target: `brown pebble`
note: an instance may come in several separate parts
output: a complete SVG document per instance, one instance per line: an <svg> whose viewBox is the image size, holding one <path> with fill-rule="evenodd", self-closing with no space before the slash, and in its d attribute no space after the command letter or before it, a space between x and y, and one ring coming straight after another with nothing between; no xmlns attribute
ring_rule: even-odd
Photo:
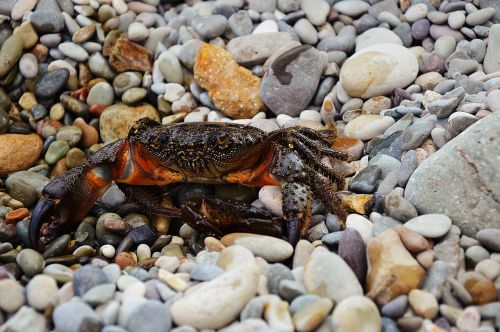
<svg viewBox="0 0 500 332"><path fill-rule="evenodd" d="M26 208L18 208L18 209L8 212L5 217L5 222L8 224L15 224L20 221L29 216L29 210Z"/></svg>
<svg viewBox="0 0 500 332"><path fill-rule="evenodd" d="M418 253L429 249L429 242L421 235L401 225L396 225L394 228L399 235L404 245L410 252L414 253Z"/></svg>
<svg viewBox="0 0 500 332"><path fill-rule="evenodd" d="M98 133L96 129L92 126L86 123L84 119L82 118L77 118L72 124L78 127L82 130L82 135L81 142L83 146L83 147L88 148L98 142Z"/></svg>
<svg viewBox="0 0 500 332"><path fill-rule="evenodd" d="M132 71L151 72L152 68L152 64L151 57L147 49L135 43L129 41L125 38L119 37L110 52L109 61L110 66L119 73L127 71Z"/></svg>
<svg viewBox="0 0 500 332"><path fill-rule="evenodd" d="M48 47L40 43L38 43L32 48L31 53L33 53L37 59L39 64L40 63L45 62L45 61L47 58L49 50Z"/></svg>
<svg viewBox="0 0 500 332"><path fill-rule="evenodd" d="M434 250L430 249L428 249L417 254L416 257L417 260L424 268L429 269L432 265L434 258L435 254Z"/></svg>
<svg viewBox="0 0 500 332"><path fill-rule="evenodd" d="M119 265L121 269L125 269L128 265L129 266L133 267L137 265L137 264L132 255L128 252L122 252L118 254L117 254L115 258L115 263Z"/></svg>
<svg viewBox="0 0 500 332"><path fill-rule="evenodd" d="M55 165L52 169L51 174L50 172L51 177L58 177L62 175L68 171L68 167L67 167L65 158L61 158L63 159L58 160Z"/></svg>
<svg viewBox="0 0 500 332"><path fill-rule="evenodd" d="M33 165L38 159L43 147L43 140L36 134L23 135L19 134L2 134L0 137L0 177L4 177L14 172L26 169Z"/></svg>
<svg viewBox="0 0 500 332"><path fill-rule="evenodd" d="M479 305L484 304L495 301L497 297L496 292L495 284L491 281L486 279L482 280L472 277L466 280L464 284L465 289L467 290L472 297L474 303Z"/></svg>

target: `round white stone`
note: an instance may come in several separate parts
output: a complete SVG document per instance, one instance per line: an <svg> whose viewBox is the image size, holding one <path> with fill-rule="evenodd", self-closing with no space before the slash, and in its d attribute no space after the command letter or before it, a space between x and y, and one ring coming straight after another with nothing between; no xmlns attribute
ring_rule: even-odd
<svg viewBox="0 0 500 332"><path fill-rule="evenodd" d="M342 67L340 73L340 79L342 83L342 87L348 95L365 99L375 96L390 94L395 88L403 88L414 82L419 70L419 66L416 56L411 51L400 45L388 43L383 43L369 46L357 52L347 60Z"/></svg>

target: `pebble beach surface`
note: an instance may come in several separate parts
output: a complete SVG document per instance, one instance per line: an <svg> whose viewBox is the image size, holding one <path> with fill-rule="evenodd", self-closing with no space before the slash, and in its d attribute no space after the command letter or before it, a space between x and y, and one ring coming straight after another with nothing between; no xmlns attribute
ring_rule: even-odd
<svg viewBox="0 0 500 332"><path fill-rule="evenodd" d="M178 1L158 0L0 0L0 332L42 332L257 331L386 332L441 331L492 332L500 330L500 18L500 2L495 0L254 0ZM126 136L132 124L145 116L165 124L202 121L239 123L268 131L295 126L338 130L334 148L349 153L349 162L333 162L333 167L346 176L344 193L350 209L344 229L338 218L316 202L309 233L294 247L283 239L248 233L232 233L221 238L201 237L190 226L163 216L147 216L113 185L72 234L61 235L41 252L30 249L28 231L32 209L50 180L81 164L106 145ZM161 201L168 208L196 195L236 198L282 216L280 187L269 186L254 190L237 186L189 185L183 185L175 197ZM122 252L122 244L149 225L157 230L149 241Z"/></svg>

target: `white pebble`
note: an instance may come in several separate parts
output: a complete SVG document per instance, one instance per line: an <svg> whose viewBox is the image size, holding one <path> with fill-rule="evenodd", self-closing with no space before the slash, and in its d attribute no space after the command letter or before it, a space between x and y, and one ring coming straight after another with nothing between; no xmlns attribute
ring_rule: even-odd
<svg viewBox="0 0 500 332"><path fill-rule="evenodd" d="M102 255L107 258L113 258L115 254L115 249L112 245L106 244L107 245L103 245L100 249Z"/></svg>

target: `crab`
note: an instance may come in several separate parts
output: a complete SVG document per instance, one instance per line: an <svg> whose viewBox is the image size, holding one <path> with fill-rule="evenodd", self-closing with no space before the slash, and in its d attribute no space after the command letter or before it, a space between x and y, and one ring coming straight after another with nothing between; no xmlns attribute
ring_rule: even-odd
<svg viewBox="0 0 500 332"><path fill-rule="evenodd" d="M148 118L142 118L131 128L127 137L106 145L81 166L72 169L52 181L43 189L42 196L33 211L29 230L32 246L39 250L40 242L46 244L60 235L74 230L96 201L114 182L129 196L133 197L151 213L181 218L197 229L205 229L207 233L220 236L232 230L260 232L278 236L283 227L287 241L294 245L308 230L311 216L313 198L317 199L331 212L345 220L346 214L337 193L344 185L344 177L320 161L326 156L334 160L347 160L347 154L331 149L335 133L332 129L319 131L302 127L295 127L266 132L254 127L228 123L184 123L165 126ZM196 202L188 202L181 208L166 208L155 202L151 193L152 186L168 186L177 183L238 184L249 187L261 187L267 185L276 185L282 188L283 219L279 220L253 207L240 205L233 202L206 199ZM238 214L246 216L238 219Z"/></svg>

